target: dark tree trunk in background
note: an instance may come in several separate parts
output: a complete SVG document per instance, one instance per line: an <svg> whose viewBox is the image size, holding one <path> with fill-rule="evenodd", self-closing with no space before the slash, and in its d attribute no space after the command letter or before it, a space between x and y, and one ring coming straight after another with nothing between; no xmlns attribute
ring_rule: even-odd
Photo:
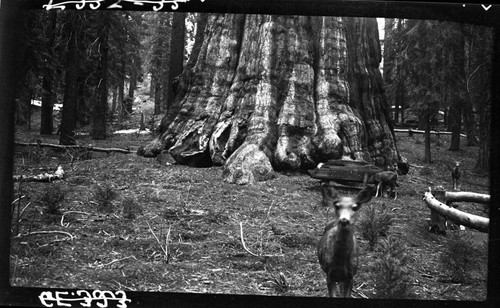
<svg viewBox="0 0 500 308"><path fill-rule="evenodd" d="M461 89L463 122L467 138L466 146L478 146L478 132L476 118L474 113L473 104L470 95L470 89L469 80L471 72L470 69L472 57L471 53L470 42L465 38L469 38L466 32L467 27L461 26L456 40L460 49L457 50L458 56L458 65L462 65L461 67L457 68L461 79L458 85ZM472 47L477 49L474 43ZM482 62L485 59L481 59Z"/></svg>
<svg viewBox="0 0 500 308"><path fill-rule="evenodd" d="M404 78L402 75L402 64L399 59L400 55L396 51L401 47L397 46L400 42L392 38L402 29L402 19L385 18L385 31L384 52L384 74L383 74L385 90L387 94L388 106L394 105L394 110L393 118L394 124L398 124L404 122L404 87Z"/></svg>
<svg viewBox="0 0 500 308"><path fill-rule="evenodd" d="M427 107L427 112L424 112L423 119L425 129L424 138L424 162L429 164L432 163L431 148L431 133L430 135L431 128L431 124L432 112L429 107L428 109Z"/></svg>
<svg viewBox="0 0 500 308"><path fill-rule="evenodd" d="M123 58L122 61L120 68L120 72L118 86L118 122L121 123L123 122L125 110L124 111L125 90L125 78L126 80L125 73L125 62Z"/></svg>
<svg viewBox="0 0 500 308"><path fill-rule="evenodd" d="M121 123L123 122L125 110L124 102L125 96L125 78L126 77L122 76L121 77L118 88L118 122Z"/></svg>
<svg viewBox="0 0 500 308"><path fill-rule="evenodd" d="M53 69L50 63L44 69L43 73L43 77L42 86L43 90L41 112L41 122L40 133L50 135L53 131L53 107L55 95L53 89ZM54 43L55 39L57 18L57 12L53 10L48 11L49 19L49 24L47 25L48 31L48 40L47 44L48 50L53 50Z"/></svg>
<svg viewBox="0 0 500 308"><path fill-rule="evenodd" d="M395 70L396 77L394 93L395 113L395 123L404 123L404 118L405 96L405 84L404 79L402 75L402 64L396 61L396 65ZM397 31L401 31L402 27L402 20L398 19Z"/></svg>
<svg viewBox="0 0 500 308"><path fill-rule="evenodd" d="M68 30L70 37L68 44L68 50L66 62L66 71L64 95L63 107L60 134L60 144L65 145L76 145L75 134L77 115L77 81L79 65L79 54L76 37L77 37L80 26L80 16L78 11L70 11L68 14Z"/></svg>
<svg viewBox="0 0 500 308"><path fill-rule="evenodd" d="M174 102L175 97L174 88L178 86L176 79L182 73L184 65L184 55L185 33L185 21L186 13L175 12L173 14L171 38L170 49L170 54L168 76L168 83L163 90L163 94L166 98L167 104L166 109L168 113Z"/></svg>
<svg viewBox="0 0 500 308"><path fill-rule="evenodd" d="M132 98L133 100L135 89L136 91L137 83L137 77L136 60L133 56L132 61L132 68L130 74L129 86L128 93L128 97ZM129 112L131 111L130 109Z"/></svg>
<svg viewBox="0 0 500 308"><path fill-rule="evenodd" d="M152 74L151 81L151 87L150 94L151 92L154 99L154 114L156 115L161 114L161 109L162 111L161 104L161 85L159 81L159 78L155 75L157 74Z"/></svg>
<svg viewBox="0 0 500 308"><path fill-rule="evenodd" d="M450 31L454 38L452 45L450 47L450 56L452 59L452 63L455 68L454 81L454 85L458 87L450 92L450 97L451 101L449 117L449 128L452 133L449 150L454 151L458 151L460 148L460 136L462 124L462 116L464 101L466 96L465 91L466 84L465 83L466 78L465 73L465 40L462 31L457 26L452 28Z"/></svg>
<svg viewBox="0 0 500 308"><path fill-rule="evenodd" d="M81 127L86 126L90 124L89 108L86 102L87 101L87 97L85 81L87 76L80 71L77 78L77 96L76 100L77 104L76 109L77 114L77 118L76 123Z"/></svg>
<svg viewBox="0 0 500 308"><path fill-rule="evenodd" d="M307 170L315 167L317 163L331 159L362 159L392 167L398 162L398 154L388 119L387 105L382 88L382 78L378 68L380 60L380 49L375 19L354 19L334 17L239 15L210 15L201 47L193 68L185 69L179 80L178 111L173 115L167 113L161 123L166 123L160 136L138 152L144 155L155 155L166 148L178 163L195 166L224 165L223 176L227 182L244 184L269 178L274 170Z"/></svg>
<svg viewBox="0 0 500 308"><path fill-rule="evenodd" d="M460 138L461 128L462 120L461 122L462 108L462 102L460 98L455 96L454 100L452 95L453 102L452 100L451 105L449 111L449 119L448 117L449 124L449 128L452 133L451 138L449 150L452 151L458 151L460 148Z"/></svg>
<svg viewBox="0 0 500 308"><path fill-rule="evenodd" d="M112 100L111 115L114 115L116 112L117 107L118 93L118 89L116 86L112 91Z"/></svg>
<svg viewBox="0 0 500 308"><path fill-rule="evenodd" d="M478 133L475 116L471 102L468 100L463 100L463 119L466 133L467 137L467 141L466 146L477 146L478 144Z"/></svg>
<svg viewBox="0 0 500 308"><path fill-rule="evenodd" d="M404 82L402 79L398 79L396 82L395 97L395 123L404 123L405 118L404 118L405 96L405 89ZM397 67L398 71L399 71L400 67Z"/></svg>
<svg viewBox="0 0 500 308"><path fill-rule="evenodd" d="M170 64L172 32L172 21L173 13L168 13L160 15L158 34L157 32L158 42L156 48L156 54L158 66L156 69L154 89L155 97L155 114L158 115L167 110L168 104L168 92Z"/></svg>
<svg viewBox="0 0 500 308"><path fill-rule="evenodd" d="M492 42L493 44L492 59L492 63L487 65L493 68L490 72L483 71L484 80L480 83L485 87L483 93L490 91L494 97L488 97L478 105L479 125L479 151L474 171L483 174L487 174L490 170L497 173L498 167L496 158L491 159L492 163L490 165L490 142L494 142L492 154L495 158L498 150L498 139L492 136L497 132L493 130L499 126L491 123L492 119L491 117L492 113L496 115L499 109L498 106L500 99L500 73L498 69L500 66L500 32L497 27L493 32ZM486 56L480 58L487 58L491 51L483 47L480 51ZM491 84L487 82L491 80Z"/></svg>
<svg viewBox="0 0 500 308"><path fill-rule="evenodd" d="M478 111L480 119L479 120L479 150L477 159L474 171L481 174L486 174L489 170L490 151L491 129L490 130L491 122L491 109L490 104L481 104ZM497 80L500 77L496 76ZM493 90L498 92L498 89ZM499 74L494 72L493 72L493 74Z"/></svg>
<svg viewBox="0 0 500 308"><path fill-rule="evenodd" d="M108 64L107 66L109 48L108 44L109 24L109 12L105 11L99 12L100 31L98 39L100 57L100 61L98 69L100 80L98 86L97 93L98 97L94 101L92 128L92 138L95 140L101 140L106 139L106 117L108 102L107 72Z"/></svg>
<svg viewBox="0 0 500 308"><path fill-rule="evenodd" d="M21 77L17 80L19 81L16 85L16 91L17 95L15 103L16 105L15 120L15 124L20 125L26 124L30 117L31 99L31 93L32 91L29 86L29 72L31 68L31 63L35 62L33 50L25 43L32 34L35 23L37 19L35 13L29 12L21 14L18 23L16 26L20 27L19 36L19 41L23 42L16 51L16 56L20 58L19 65L16 71Z"/></svg>

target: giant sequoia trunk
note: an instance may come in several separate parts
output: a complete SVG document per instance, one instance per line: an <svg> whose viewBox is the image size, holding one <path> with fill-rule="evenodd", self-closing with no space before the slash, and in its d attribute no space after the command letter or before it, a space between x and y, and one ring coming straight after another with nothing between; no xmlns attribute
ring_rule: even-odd
<svg viewBox="0 0 500 308"><path fill-rule="evenodd" d="M376 19L328 17L241 15L211 15L207 21L202 44L193 67L188 65L181 76L175 104L179 106L174 116L165 115L159 137L138 151L140 155L153 156L166 149L178 163L197 166L224 165L224 177L226 181L236 183L249 183L269 177L273 170L306 170L314 167L317 163L331 159L349 159L373 161L382 166L396 166L398 155L389 123L379 66L381 57Z"/></svg>

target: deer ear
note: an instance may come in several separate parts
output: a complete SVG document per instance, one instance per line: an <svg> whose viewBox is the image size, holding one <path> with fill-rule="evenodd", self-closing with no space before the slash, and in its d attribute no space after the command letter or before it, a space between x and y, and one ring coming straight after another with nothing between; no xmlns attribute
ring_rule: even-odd
<svg viewBox="0 0 500 308"><path fill-rule="evenodd" d="M356 197L356 204L358 204L358 206L365 203L369 202L375 194L376 193L376 189L375 186L369 185L370 186L366 186L363 190L360 191Z"/></svg>
<svg viewBox="0 0 500 308"><path fill-rule="evenodd" d="M329 182L322 182L321 185L321 190L323 198L323 205L326 206L331 203L333 203L337 201L338 197L338 193Z"/></svg>

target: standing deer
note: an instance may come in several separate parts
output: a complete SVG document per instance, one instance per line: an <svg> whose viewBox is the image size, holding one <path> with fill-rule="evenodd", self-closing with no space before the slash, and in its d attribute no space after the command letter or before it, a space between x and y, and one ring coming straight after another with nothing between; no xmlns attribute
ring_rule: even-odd
<svg viewBox="0 0 500 308"><path fill-rule="evenodd" d="M461 162L455 161L454 165L451 169L451 173L453 184L453 188L454 190L458 190L458 180L459 180L461 176L461 172L459 168Z"/></svg>
<svg viewBox="0 0 500 308"><path fill-rule="evenodd" d="M327 183L322 183L321 187L323 198L322 202L324 206L334 206L336 219L328 223L320 240L317 251L318 258L322 269L326 274L328 292L330 297L340 294L341 297L351 297L351 291L353 284L353 278L357 272L358 264L358 255L359 253L354 233L354 215L361 205L371 200L375 192L375 187L368 186L359 192L356 197L340 197L335 189Z"/></svg>
<svg viewBox="0 0 500 308"><path fill-rule="evenodd" d="M398 199L397 198L397 194L396 187L400 185L397 184L398 175L396 172L392 171L384 171L382 172L377 173L373 176L373 180L377 185L377 189L376 196L374 197L378 197L380 191L380 196L383 196L383 192L385 192L389 187L389 198L394 191L394 200Z"/></svg>

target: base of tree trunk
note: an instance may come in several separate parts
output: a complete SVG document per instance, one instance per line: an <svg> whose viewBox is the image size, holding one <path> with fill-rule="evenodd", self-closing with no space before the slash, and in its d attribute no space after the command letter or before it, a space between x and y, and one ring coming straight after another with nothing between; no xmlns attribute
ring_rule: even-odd
<svg viewBox="0 0 500 308"><path fill-rule="evenodd" d="M387 109L379 66L381 57L376 20L331 17L249 15L215 14L208 17L204 38L194 62L180 75L174 102L162 119L158 137L137 152L143 156L156 156L163 150L167 151L178 164L199 167L222 165L224 180L231 183L247 184L272 178L275 170L305 171L312 169L319 163L334 159L365 160L383 168L394 169L400 160Z"/></svg>

